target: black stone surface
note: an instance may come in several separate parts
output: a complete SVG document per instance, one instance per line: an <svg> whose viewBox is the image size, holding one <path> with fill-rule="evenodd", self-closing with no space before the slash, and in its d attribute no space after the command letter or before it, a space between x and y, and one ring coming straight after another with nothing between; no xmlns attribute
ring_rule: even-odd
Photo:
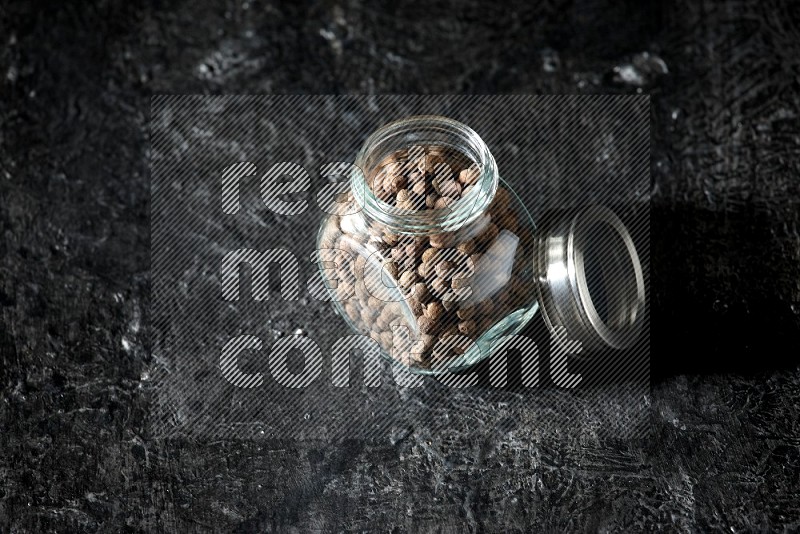
<svg viewBox="0 0 800 534"><path fill-rule="evenodd" d="M612 2L581 0L524 4L341 3L181 2L141 6L119 1L53 4L21 2L0 5L0 250L0 531L296 530L479 531L797 530L800 526L800 167L800 6L786 1ZM637 92L652 94L652 397L652 436L644 441L543 440L534 429L505 424L455 440L413 431L395 443L343 443L150 440L145 435L149 349L148 109L151 93L344 93L351 92L436 93Z"/></svg>

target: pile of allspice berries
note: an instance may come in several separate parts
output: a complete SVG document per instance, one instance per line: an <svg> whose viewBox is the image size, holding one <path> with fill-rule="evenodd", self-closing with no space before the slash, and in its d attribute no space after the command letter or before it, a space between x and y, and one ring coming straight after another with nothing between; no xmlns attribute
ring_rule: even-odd
<svg viewBox="0 0 800 534"><path fill-rule="evenodd" d="M344 312L357 329L373 338L386 353L413 369L444 370L468 350L479 337L514 310L528 303L533 289L529 276L531 263L525 254L529 253L532 235L519 224L508 190L500 186L488 208L471 222L455 230L443 232L402 232L365 219L360 211L350 215L330 217L319 238L323 259L335 265L335 283L332 276L328 286ZM479 184L482 169L461 152L441 146L425 146L396 152L385 158L366 179L373 194L386 204L388 210L449 210ZM394 293L376 291L375 287L393 287Z"/></svg>

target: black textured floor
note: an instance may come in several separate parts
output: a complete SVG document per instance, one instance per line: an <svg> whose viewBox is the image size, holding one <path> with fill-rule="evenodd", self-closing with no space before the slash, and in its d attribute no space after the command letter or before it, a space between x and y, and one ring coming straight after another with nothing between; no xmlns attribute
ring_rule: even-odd
<svg viewBox="0 0 800 534"><path fill-rule="evenodd" d="M145 8L114 0L89 3L0 3L0 267L0 531L307 530L451 531L602 530L800 530L800 4L750 1L611 2L588 0L501 5L341 2L266 4L259 2L149 2ZM543 440L531 429L498 427L494 433L445 441L418 431L393 444L344 443L151 441L146 438L149 309L148 100L153 93L345 93L349 92L436 93L639 92L652 94L652 410L652 437L641 441Z"/></svg>

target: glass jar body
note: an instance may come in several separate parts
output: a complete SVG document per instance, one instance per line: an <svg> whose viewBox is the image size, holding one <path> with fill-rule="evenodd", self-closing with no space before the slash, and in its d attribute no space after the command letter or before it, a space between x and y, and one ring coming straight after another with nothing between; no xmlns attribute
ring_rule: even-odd
<svg viewBox="0 0 800 534"><path fill-rule="evenodd" d="M518 333L538 311L533 270L533 220L515 193L501 183L490 206L470 223L451 231L421 235L399 233L365 217L363 210L341 216L329 215L322 222L318 237L318 247L324 281L336 309L354 331L369 336L379 345L384 355L420 373L459 371L476 363L489 355L500 337Z"/></svg>

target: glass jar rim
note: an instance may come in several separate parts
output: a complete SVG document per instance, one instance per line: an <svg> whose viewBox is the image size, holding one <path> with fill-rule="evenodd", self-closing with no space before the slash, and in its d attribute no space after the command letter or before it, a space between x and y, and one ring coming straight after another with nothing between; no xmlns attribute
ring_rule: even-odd
<svg viewBox="0 0 800 534"><path fill-rule="evenodd" d="M367 138L356 156L355 168L350 181L353 197L367 218L385 226L395 234L427 235L455 231L478 218L490 205L498 188L499 177L496 162L485 142L472 128L456 120L437 115L416 115L393 121L379 128ZM410 210L395 207L379 198L372 190L368 183L368 177L374 170L369 168L368 160L373 153L384 142L396 136L407 146L428 145L449 146L440 140L426 141L425 137L426 131L430 137L433 132L450 136L463 142L471 150L468 154L461 147L450 146L463 154L479 166L480 174L477 181L467 194L448 207L436 209Z"/></svg>

